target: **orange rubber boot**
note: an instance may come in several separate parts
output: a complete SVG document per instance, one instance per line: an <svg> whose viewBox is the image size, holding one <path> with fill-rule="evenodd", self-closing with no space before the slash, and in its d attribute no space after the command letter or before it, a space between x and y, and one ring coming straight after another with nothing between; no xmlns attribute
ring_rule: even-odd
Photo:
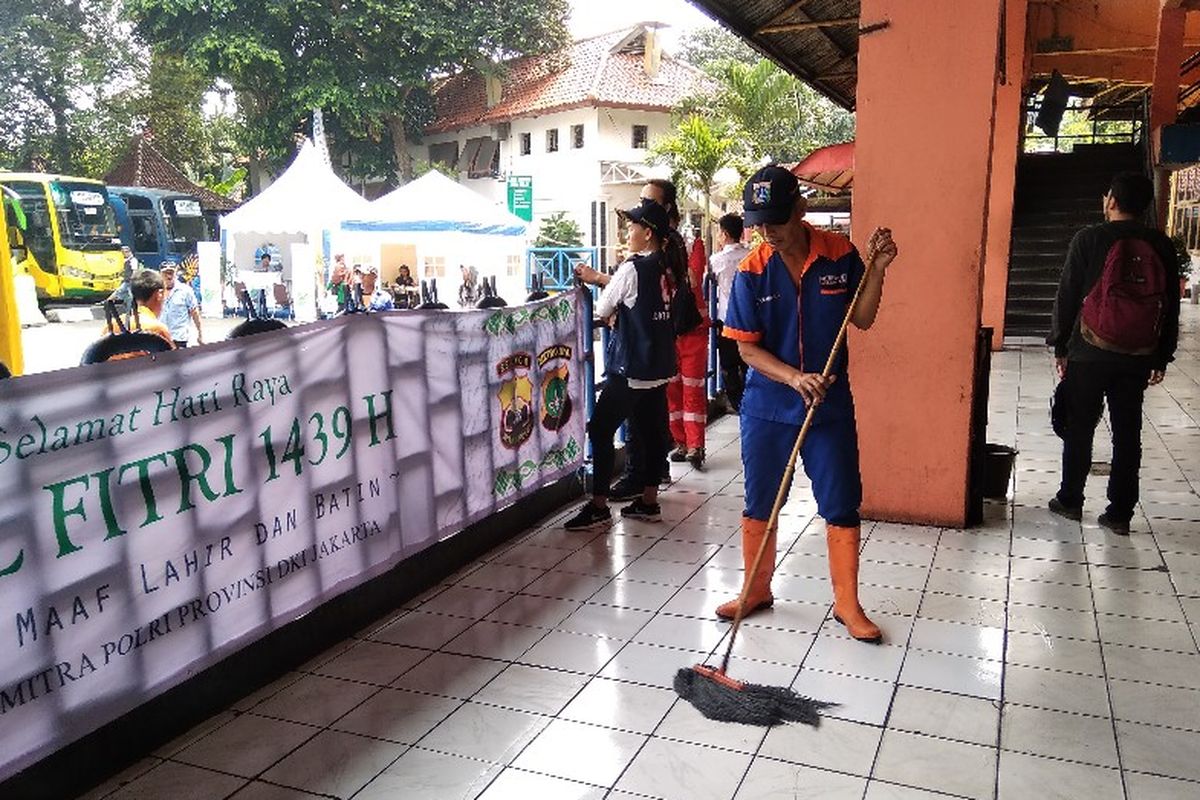
<svg viewBox="0 0 1200 800"><path fill-rule="evenodd" d="M744 567L745 571L742 590L746 595L746 610L744 616L748 616L756 611L773 606L773 601L770 585L774 570L776 554L776 534L772 532L757 575L747 591L747 581L755 558L767 532L767 522L743 517L742 524L742 546ZM739 597L721 605L716 610L717 617L731 621L737 614Z"/></svg>
<svg viewBox="0 0 1200 800"><path fill-rule="evenodd" d="M858 580L860 528L831 525L827 525L827 542L829 563L834 594L833 617L845 626L852 637L861 641L878 644L882 642L882 634L879 628L867 618L858 600Z"/></svg>

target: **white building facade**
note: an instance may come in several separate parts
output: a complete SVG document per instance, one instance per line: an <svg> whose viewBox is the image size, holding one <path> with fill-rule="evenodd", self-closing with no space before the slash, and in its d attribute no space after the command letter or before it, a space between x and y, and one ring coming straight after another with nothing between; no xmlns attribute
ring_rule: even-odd
<svg viewBox="0 0 1200 800"><path fill-rule="evenodd" d="M654 28L642 27L574 43L565 54L523 59L513 63L503 80L457 75L434 90L440 119L427 130L422 143L409 146L414 161L452 165L462 184L502 207L507 207L509 178L528 178L532 185L532 241L545 218L561 211L579 226L585 246L600 247L602 265L615 264L624 235L615 211L636 205L641 188L649 177L667 177L665 168L648 165L649 145L672 130L671 108L683 97L705 84L697 71L658 53ZM552 61L550 71L539 62Z"/></svg>

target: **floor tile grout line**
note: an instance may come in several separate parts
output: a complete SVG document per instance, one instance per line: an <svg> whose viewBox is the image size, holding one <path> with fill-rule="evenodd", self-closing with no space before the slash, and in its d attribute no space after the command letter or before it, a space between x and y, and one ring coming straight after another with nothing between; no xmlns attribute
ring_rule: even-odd
<svg viewBox="0 0 1200 800"><path fill-rule="evenodd" d="M993 786L993 797L1000 797L1001 766L1005 720L1009 657L1009 651L1014 550L1016 535L1015 490L1012 504L1006 502L1008 529L1008 544L1007 573L1005 583L1005 595L1003 603L1004 622L1002 628L1000 692L997 702L997 720L995 736L996 768ZM1018 402L1015 412L1015 427L1019 431L1021 414L1020 408L1021 386L1017 385ZM1018 356L1019 370L1024 362L1024 352ZM1016 483L1014 475L1014 488Z"/></svg>
<svg viewBox="0 0 1200 800"><path fill-rule="evenodd" d="M550 724L556 720L560 719L559 714L577 698L592 681L601 676L598 674L602 672L605 667L619 656L622 651L630 644L631 644L634 638L652 621L657 614L655 611L650 618L641 626L638 629L629 639L625 639L623 644L604 664L600 665L598 669L590 675L588 681L584 683L560 709L554 715L550 715L549 721L539 730L539 732L532 737L526 742L522 746L518 751L505 765L506 768L509 764L515 763L519 759L521 755L527 748L531 746L536 739L541 735ZM619 570L603 584L594 591L588 598L580 602L580 607L587 603L590 598L594 597L614 580L629 566L627 564ZM473 698L477 696L501 674L509 668L506 667L503 669L490 679L486 682L470 697L465 700L462 705L458 706L455 710L456 711L468 702L471 702ZM554 629L547 631L545 635L544 635L524 650L518 656L519 659L520 656L525 654L539 643L545 639ZM439 726L436 725L428 731L418 741L411 746L415 747L419 746L419 742L424 739L424 737L429 735L434 730ZM639 559L643 557L648 550L640 554L631 561L629 562L630 564L634 563ZM662 541L666 541L666 533L656 539L655 544ZM604 535L604 533L600 533L595 537L588 542L594 541ZM509 667L519 662L515 660L507 662ZM682 585L675 590L677 591L670 596L672 597L679 592L678 591L682 589ZM512 598L510 598L499 605L503 606L505 603L510 602ZM447 715L447 718L445 718L437 725L443 724L450 715ZM532 585L533 582L536 582L536 578L535 581L531 581L525 588L528 588L528 585ZM514 597L518 596L520 593L519 591L512 596ZM683 520L679 520L681 521L675 523L676 527ZM673 527L666 532L668 533L675 528ZM493 609L487 613L491 613L496 610ZM668 600L664 602L664 606L670 599L669 597ZM483 621L481 618L475 622ZM636 753L633 757L636 758ZM631 764L633 759L632 758L630 762ZM652 548L655 545L651 545ZM601 725L596 727L602 727ZM484 790L486 792L486 786ZM701 502L701 507L703 504ZM699 567L697 567L698 572ZM498 608L501 606L496 606ZM452 714L456 712L451 712ZM626 769L628 766L626 764ZM563 620L559 620L560 622ZM445 643L448 644L449 642ZM668 711L669 714L669 708ZM665 714L664 717L665 720ZM639 750L640 753L640 747Z"/></svg>
<svg viewBox="0 0 1200 800"><path fill-rule="evenodd" d="M868 781L864 789L863 800L865 800L870 783L874 776L883 747L883 743L889 728L888 723L891 717L900 683L911 647L911 643L919 617L921 608L925 603L926 591L933 568L932 560L927 569L925 583L921 590L921 600L913 617L905 640L904 651L895 679L892 683L891 697L884 715L882 723L879 727L881 731L879 741L876 745L867 775ZM934 559L944 533L944 529L938 529L938 543L934 548Z"/></svg>

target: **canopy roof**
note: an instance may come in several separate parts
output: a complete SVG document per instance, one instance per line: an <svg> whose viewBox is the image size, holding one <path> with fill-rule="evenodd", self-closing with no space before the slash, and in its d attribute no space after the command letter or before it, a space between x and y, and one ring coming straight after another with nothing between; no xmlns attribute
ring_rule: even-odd
<svg viewBox="0 0 1200 800"><path fill-rule="evenodd" d="M745 40L758 51L841 106L853 111L856 101L860 0L689 0ZM885 23L871 20L864 33L876 29Z"/></svg>
<svg viewBox="0 0 1200 800"><path fill-rule="evenodd" d="M854 164L854 141L817 148L790 170L802 184L827 192L838 193L849 191L852 187Z"/></svg>
<svg viewBox="0 0 1200 800"><path fill-rule="evenodd" d="M369 205L362 214L346 217L341 226L346 231L427 232L455 232L489 235L524 236L528 227L526 222L435 170L431 170L421 177L381 197Z"/></svg>
<svg viewBox="0 0 1200 800"><path fill-rule="evenodd" d="M276 233L311 233L322 230L335 229L341 220L364 213L369 203L340 179L324 161L311 141L305 140L294 161L271 185L233 212L222 217L221 229L229 233L252 232L265 234Z"/></svg>

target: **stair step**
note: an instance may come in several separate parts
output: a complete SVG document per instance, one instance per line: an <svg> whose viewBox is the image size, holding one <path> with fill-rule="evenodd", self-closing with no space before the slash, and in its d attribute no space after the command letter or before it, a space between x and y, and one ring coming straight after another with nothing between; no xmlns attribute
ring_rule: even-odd
<svg viewBox="0 0 1200 800"><path fill-rule="evenodd" d="M1101 199L1113 175L1123 171L1144 171L1143 152L1140 146L1124 145L1076 146L1075 152L1064 154L1024 154L1018 160L1014 203L1005 323L1005 335L1045 338L1051 326L1051 315L1065 257L1072 237L1082 228L1102 222Z"/></svg>

